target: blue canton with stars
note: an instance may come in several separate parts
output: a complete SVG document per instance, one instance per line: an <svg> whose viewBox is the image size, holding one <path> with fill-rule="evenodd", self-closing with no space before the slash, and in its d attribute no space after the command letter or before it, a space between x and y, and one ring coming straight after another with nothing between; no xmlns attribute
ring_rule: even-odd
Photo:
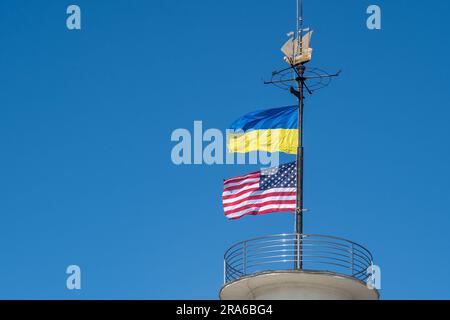
<svg viewBox="0 0 450 320"><path fill-rule="evenodd" d="M260 190L266 190L274 188L296 188L296 179L297 175L296 168L296 163L292 162L278 167L267 169L261 170L260 183Z"/></svg>

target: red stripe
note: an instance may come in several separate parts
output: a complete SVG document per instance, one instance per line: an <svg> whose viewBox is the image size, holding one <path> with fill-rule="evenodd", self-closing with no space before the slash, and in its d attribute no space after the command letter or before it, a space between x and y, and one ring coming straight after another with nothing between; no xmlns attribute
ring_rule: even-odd
<svg viewBox="0 0 450 320"><path fill-rule="evenodd" d="M254 191L258 191L260 190L258 186L257 188L253 188L247 189L232 195L222 196L223 201L224 200L237 197L247 193L250 193Z"/></svg>
<svg viewBox="0 0 450 320"><path fill-rule="evenodd" d="M239 176L237 177L231 178L224 180L224 184L232 182L237 182L250 178L256 178L260 176L260 173L258 172L254 172L256 173L251 173L243 176Z"/></svg>
<svg viewBox="0 0 450 320"><path fill-rule="evenodd" d="M285 208L281 209L275 209L259 210L251 211L242 215L243 216L238 216L233 218L227 218L231 220L236 220L241 218L244 216L249 215L260 215L277 212L290 212L290 210ZM294 208L291 210L295 210Z"/></svg>
<svg viewBox="0 0 450 320"><path fill-rule="evenodd" d="M257 207L261 207L269 205L273 205L290 204L296 204L296 200L274 200L276 201L271 201L263 202L256 204L251 204L240 207L236 209L230 210L229 211L225 210L226 215L239 212L240 211L250 208Z"/></svg>
<svg viewBox="0 0 450 320"><path fill-rule="evenodd" d="M259 182L249 182L247 183L246 183L239 185L226 188L224 188L224 191L231 191L241 189L247 186L256 185L254 184L259 184Z"/></svg>
<svg viewBox="0 0 450 320"><path fill-rule="evenodd" d="M274 192L270 193L265 193L267 194L249 196L245 198L238 200L234 202L227 203L222 205L225 207L227 207L235 205L249 200L253 200L262 199L266 197L281 196L294 196L297 194L294 192Z"/></svg>

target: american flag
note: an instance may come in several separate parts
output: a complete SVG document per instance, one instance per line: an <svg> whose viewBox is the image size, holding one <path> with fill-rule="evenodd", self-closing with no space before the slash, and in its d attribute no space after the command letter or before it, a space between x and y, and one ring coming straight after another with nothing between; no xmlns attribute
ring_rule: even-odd
<svg viewBox="0 0 450 320"><path fill-rule="evenodd" d="M224 190L222 195L224 211L227 218L232 219L238 219L245 215L258 215L276 212L290 212L296 210L296 163L294 162L276 167L228 179L224 181Z"/></svg>

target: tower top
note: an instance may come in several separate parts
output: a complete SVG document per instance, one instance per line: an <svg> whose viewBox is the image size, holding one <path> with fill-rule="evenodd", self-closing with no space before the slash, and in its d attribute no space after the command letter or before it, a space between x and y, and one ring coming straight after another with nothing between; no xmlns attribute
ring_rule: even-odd
<svg viewBox="0 0 450 320"><path fill-rule="evenodd" d="M297 10L296 31L288 34L290 38L281 49L289 66L281 70L272 72L272 78L264 84L272 84L293 94L298 99L298 138L296 158L296 195L295 220L295 233L260 237L237 243L224 254L224 285L220 292L221 299L253 299L257 300L298 299L362 299L366 300L379 299L379 292L365 283L371 276L368 271L373 267L373 258L368 250L354 242L336 237L303 233L303 162L304 155L303 140L303 117L305 92L311 94L315 91L328 85L332 78L338 76L340 72L329 74L319 69L304 65L311 60L312 52L310 45L312 30L303 29L303 0L297 0Z"/></svg>

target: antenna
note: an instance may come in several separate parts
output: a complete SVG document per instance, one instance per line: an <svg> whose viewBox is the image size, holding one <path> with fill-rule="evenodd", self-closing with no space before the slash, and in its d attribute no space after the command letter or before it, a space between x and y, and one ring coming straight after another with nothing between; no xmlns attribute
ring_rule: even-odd
<svg viewBox="0 0 450 320"><path fill-rule="evenodd" d="M302 47L302 43L303 15L303 0L297 0L297 24L296 22L297 30L297 35L296 35L298 40L299 46L298 46L300 51L299 54L301 55L303 52Z"/></svg>
<svg viewBox="0 0 450 320"><path fill-rule="evenodd" d="M311 95L315 91L328 86L332 78L339 76L340 72L330 74L318 68L306 68L306 64L312 59L312 54L313 50L310 46L311 39L313 31L308 28L303 30L303 0L296 0L296 29L294 36L290 33L290 39L285 43L281 49L284 55L284 60L290 66L281 70L272 72L271 80L263 83L268 84L272 84L282 89L287 90L297 98L298 102L298 146L296 158L297 168L297 183L295 221L295 231L299 238L298 251L295 258L295 268L301 270L303 267L302 248L303 236L303 214L305 210L303 204L303 162L304 158L303 135L304 90Z"/></svg>

